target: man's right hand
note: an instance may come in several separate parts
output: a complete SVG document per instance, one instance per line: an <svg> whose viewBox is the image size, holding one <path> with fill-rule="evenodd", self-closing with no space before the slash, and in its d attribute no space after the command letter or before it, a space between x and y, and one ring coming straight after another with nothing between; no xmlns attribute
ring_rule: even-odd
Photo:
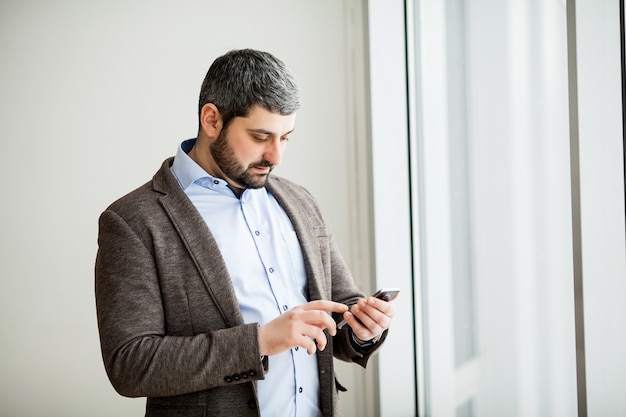
<svg viewBox="0 0 626 417"><path fill-rule="evenodd" d="M265 325L259 328L258 334L260 354L270 356L275 355L287 350L298 346L304 348L310 355L316 352L316 349L324 350L328 342L323 329L327 329L332 336L336 335L336 324L330 313L345 313L349 308L343 304L325 300L316 300L289 310Z"/></svg>

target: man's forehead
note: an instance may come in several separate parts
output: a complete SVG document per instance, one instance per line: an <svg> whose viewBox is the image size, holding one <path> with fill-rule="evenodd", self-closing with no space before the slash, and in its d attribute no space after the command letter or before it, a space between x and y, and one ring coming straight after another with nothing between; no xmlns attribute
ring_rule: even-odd
<svg viewBox="0 0 626 417"><path fill-rule="evenodd" d="M291 133L295 128L296 114L295 112L288 115L283 115L277 112L273 112L259 106L255 106L249 111L247 116L241 117L241 121L247 130L259 133L272 134L279 134L283 135L287 133Z"/></svg>

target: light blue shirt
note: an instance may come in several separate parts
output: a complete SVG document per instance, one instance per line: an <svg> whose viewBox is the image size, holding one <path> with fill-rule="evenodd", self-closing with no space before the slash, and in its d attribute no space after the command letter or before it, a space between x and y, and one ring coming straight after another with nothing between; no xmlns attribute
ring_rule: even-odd
<svg viewBox="0 0 626 417"><path fill-rule="evenodd" d="M306 303L307 282L302 253L297 237L289 218L269 191L264 188L244 190L239 199L230 188L225 180L211 176L187 155L195 143L195 138L180 143L171 170L186 194L201 214L217 242L230 274L245 323L257 323L264 325L291 308ZM257 381L261 416L288 416L301 417L320 416L318 367L316 355L308 355L304 348L295 348L269 358L269 370L264 380Z"/></svg>

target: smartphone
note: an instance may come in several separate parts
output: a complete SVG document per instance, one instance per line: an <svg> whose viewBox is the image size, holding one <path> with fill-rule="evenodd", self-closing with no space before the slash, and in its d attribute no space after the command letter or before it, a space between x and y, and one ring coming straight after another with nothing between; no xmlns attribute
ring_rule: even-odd
<svg viewBox="0 0 626 417"><path fill-rule="evenodd" d="M372 295L374 297L388 302L394 300L398 295L400 290L397 288L381 288ZM347 323L345 319L338 323L337 328L342 329ZM358 322L358 317L357 320Z"/></svg>

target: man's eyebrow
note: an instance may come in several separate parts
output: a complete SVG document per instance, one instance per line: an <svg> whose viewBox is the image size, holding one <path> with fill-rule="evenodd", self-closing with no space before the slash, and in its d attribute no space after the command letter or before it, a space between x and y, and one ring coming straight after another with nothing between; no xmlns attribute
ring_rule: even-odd
<svg viewBox="0 0 626 417"><path fill-rule="evenodd" d="M249 133L254 133L268 135L274 135L277 133L272 132L262 128L258 128L256 129L247 129ZM291 134L295 129L295 128L281 135L282 136Z"/></svg>

